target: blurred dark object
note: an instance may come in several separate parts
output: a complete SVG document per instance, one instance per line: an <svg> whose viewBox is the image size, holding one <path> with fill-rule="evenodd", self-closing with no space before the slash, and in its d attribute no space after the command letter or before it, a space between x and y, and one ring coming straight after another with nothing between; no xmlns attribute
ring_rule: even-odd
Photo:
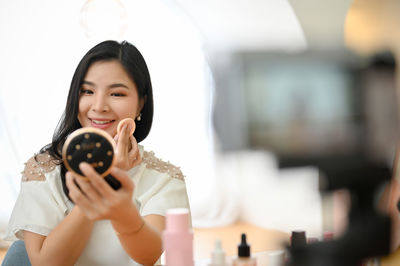
<svg viewBox="0 0 400 266"><path fill-rule="evenodd" d="M351 206L348 219L348 226L344 234L340 238L310 244L303 246L294 246L288 247L290 255L290 261L289 265L298 266L315 266L319 265L330 266L342 265L345 266L353 266L360 265L365 259L369 258L385 256L390 253L391 234L390 230L391 226L391 222L390 217L376 210L375 205L375 196L382 184L390 180L391 172L389 168L385 165L370 163L360 160L352 164L345 163L341 168L338 164L320 166L321 176L320 184L322 193L342 189L349 189L351 197Z"/></svg>
<svg viewBox="0 0 400 266"><path fill-rule="evenodd" d="M306 232L301 230L296 230L298 231L292 231L291 238L291 247L295 248L301 246L299 247L306 245L307 242L306 237Z"/></svg>
<svg viewBox="0 0 400 266"><path fill-rule="evenodd" d="M333 158L303 158L295 160L281 160L280 167L308 165L314 165L320 169L320 187L321 193L330 192L341 189L347 189L350 193L351 204L348 219L348 227L342 236L336 239L311 244L301 247L288 247L291 259L289 265L303 266L322 265L335 265L354 266L359 265L368 258L387 256L390 252L391 236L391 221L390 217L377 210L375 203L380 187L389 181L392 176L391 166L388 162L388 154L382 153L373 141L376 134L373 122L374 110L365 110L364 123L366 129L365 142L365 147L353 154L351 153ZM389 52L374 56L365 70L365 75L373 75L368 77L370 81L375 81L375 78L379 77L382 93L385 93L384 85L388 87L395 92L395 69L394 58ZM393 133L397 133L397 120L391 117ZM393 147L392 152L397 142L394 137L391 144L386 142L385 147ZM371 108L371 104L368 104L368 94L364 93L366 106ZM392 111L397 109L397 104L393 104ZM368 90L368 86L366 86L363 90ZM368 115L372 116L370 120Z"/></svg>
<svg viewBox="0 0 400 266"><path fill-rule="evenodd" d="M398 127L398 110L395 77L395 61L393 55L387 52L368 58L361 58L346 51L309 51L301 53L246 53L238 54L228 65L217 68L216 75L217 99L214 117L215 126L223 151L251 149L263 149L273 152L277 157L280 168L308 166L316 166L320 171L320 194L329 193L339 189L347 189L351 196L351 203L347 230L340 238L304 245L288 247L290 255L290 265L303 266L335 266L340 265L347 266L360 265L365 259L388 255L390 251L390 218L376 210L375 202L380 187L392 178L392 165L399 134Z"/></svg>

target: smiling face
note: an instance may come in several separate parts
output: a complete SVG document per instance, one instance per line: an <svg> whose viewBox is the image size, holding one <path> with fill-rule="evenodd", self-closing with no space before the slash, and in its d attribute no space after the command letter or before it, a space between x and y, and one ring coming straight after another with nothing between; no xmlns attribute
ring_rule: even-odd
<svg viewBox="0 0 400 266"><path fill-rule="evenodd" d="M123 119L128 118L135 119L139 114L144 103L143 99L139 101L136 85L118 61L115 60L111 61L98 61L94 63L89 67L80 90L79 103L79 110L78 119L82 127L93 127L101 129L105 131L113 137L116 135L118 123Z"/></svg>

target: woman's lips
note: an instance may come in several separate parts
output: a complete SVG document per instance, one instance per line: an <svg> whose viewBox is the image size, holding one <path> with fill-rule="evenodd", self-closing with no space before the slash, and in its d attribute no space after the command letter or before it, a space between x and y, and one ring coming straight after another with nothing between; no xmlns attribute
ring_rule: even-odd
<svg viewBox="0 0 400 266"><path fill-rule="evenodd" d="M97 119L90 119L91 123L91 126L97 128L101 129L105 129L109 127L113 124L115 120L111 120Z"/></svg>

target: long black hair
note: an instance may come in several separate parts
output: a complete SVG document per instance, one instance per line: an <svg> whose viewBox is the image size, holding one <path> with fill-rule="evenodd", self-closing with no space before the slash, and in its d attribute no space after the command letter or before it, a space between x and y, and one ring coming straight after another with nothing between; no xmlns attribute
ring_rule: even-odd
<svg viewBox="0 0 400 266"><path fill-rule="evenodd" d="M151 128L153 117L153 96L150 75L145 60L137 48L133 45L126 41L119 43L111 40L102 42L90 49L81 60L76 69L72 79L66 105L65 110L55 130L51 143L43 147L40 151L42 153L46 152L51 155L55 162L61 166L61 178L64 192L68 197L68 189L65 183L65 177L66 169L62 159L62 148L69 134L82 127L78 120L79 106L79 98L81 86L89 68L94 63L100 61L107 61L118 60L121 64L136 86L139 99L144 99L144 105L141 111L141 121L135 121L136 125L135 131L133 135L138 143L145 139L149 133Z"/></svg>

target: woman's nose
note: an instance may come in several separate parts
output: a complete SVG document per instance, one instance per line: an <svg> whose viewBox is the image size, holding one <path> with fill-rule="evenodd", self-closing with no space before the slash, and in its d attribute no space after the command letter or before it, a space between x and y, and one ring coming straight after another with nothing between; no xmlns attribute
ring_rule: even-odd
<svg viewBox="0 0 400 266"><path fill-rule="evenodd" d="M97 95L94 100L95 100L93 104L92 105L92 110L98 112L105 112L109 111L109 106L108 106L106 97L102 95Z"/></svg>

